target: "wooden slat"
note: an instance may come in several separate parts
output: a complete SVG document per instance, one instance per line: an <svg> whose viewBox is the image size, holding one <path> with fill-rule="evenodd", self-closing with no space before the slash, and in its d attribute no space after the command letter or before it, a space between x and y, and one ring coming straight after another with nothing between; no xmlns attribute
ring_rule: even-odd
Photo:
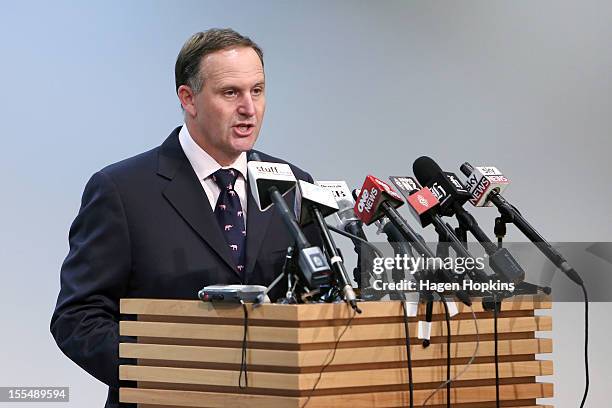
<svg viewBox="0 0 612 408"><path fill-rule="evenodd" d="M312 397L306 408L362 408L407 406L409 398L408 392L374 393ZM553 385L548 383L505 385L500 386L500 400L507 401L522 399L543 398L553 397ZM483 401L495 401L495 386L484 386L480 387L459 388L451 390L451 404L472 403ZM414 392L415 406L420 406L431 393L430 390L418 390ZM441 391L428 401L428 405L442 405L446 403L445 391ZM301 398L305 403L306 397Z"/></svg>
<svg viewBox="0 0 612 408"><path fill-rule="evenodd" d="M133 314L179 316L225 318L242 319L243 311L240 305L184 300L184 301L160 299L120 299L120 310L122 314ZM297 321L308 321L346 319L353 315L353 311L347 305L327 304L313 304L291 305L265 304L258 307L249 306L249 319ZM400 301L388 302L379 301L359 303L363 313L356 315L355 319L378 317L401 316L402 312ZM521 296L506 300L502 304L502 311L515 310L550 309L553 305L547 297L526 297ZM435 302L434 307L434 314L443 314L444 310L440 302ZM470 308L457 302L458 313L470 313ZM474 299L473 312L483 312L481 303ZM419 314L425 314L424 304L419 304Z"/></svg>
<svg viewBox="0 0 612 408"><path fill-rule="evenodd" d="M345 307L340 309L333 304L307 304L305 305L293 305L297 310L297 319L301 321L314 320L327 320L346 319L354 315L352 309ZM376 317L399 316L404 316L400 301L379 301L377 302L366 302L358 304L363 313L355 315L355 319L362 319ZM549 309L553 306L549 298L543 297L518 296L502 303L501 311L520 310ZM463 314L470 314L467 318L471 318L471 314L472 309L458 301L456 304L458 313ZM433 304L433 315L444 315L444 308L440 301ZM474 298L472 308L475 313L484 312L482 303L478 300ZM425 315L425 302L418 305L418 315Z"/></svg>
<svg viewBox="0 0 612 408"><path fill-rule="evenodd" d="M231 364L241 364L241 349L235 348L184 346L130 343L121 343L119 350L120 357L156 360L186 361ZM331 357L330 350L293 351L275 350L248 349L247 354L247 363L251 365L259 365L293 367L302 367L323 366ZM394 346L366 347L338 349L330 366L341 365L399 361L406 361L406 346L398 345ZM511 355L524 355L548 353L552 353L552 339L523 339L519 340L502 340L498 342L498 352L500 356ZM425 349L420 344L411 346L413 361L418 360L442 359L446 358L446 344L432 344ZM464 343L453 343L451 347L451 358L462 358L471 357L477 344L473 342ZM494 341L485 341L479 343L477 357L494 355Z"/></svg>
<svg viewBox="0 0 612 408"><path fill-rule="evenodd" d="M319 377L319 373L298 374L259 372L248 371L249 387L271 389L303 391L313 389L318 380L317 389L328 389L348 387L360 387L403 384L407 383L407 370L403 368L325 372ZM125 380L223 386L234 386L238 384L239 378L239 371L165 367L135 366L121 365L119 371L121 380ZM553 374L552 361L522 361L522 362L499 363L499 372L500 378L543 376ZM443 381L446 377L446 367L442 366L435 367L413 367L413 383L430 383ZM490 379L495 376L495 364L473 364L461 375L460 380ZM465 365L452 365L451 370L451 376L455 376L464 369Z"/></svg>
<svg viewBox="0 0 612 408"><path fill-rule="evenodd" d="M150 404L156 407L160 405L171 407L191 407L224 408L236 407L245 408L300 408L298 397L283 397L242 394L230 394L205 392L163 390L124 388L120 388L120 402L133 403L146 404ZM311 408L309 403L307 408Z"/></svg>
<svg viewBox="0 0 612 408"><path fill-rule="evenodd" d="M409 397L407 391L400 391L377 393L347 394L327 396L314 396L307 401L307 397L294 398L290 397L277 397L242 394L229 394L205 392L120 388L120 402L187 407L210 408L244 407L255 408L302 408L307 402L306 408L361 408L406 406ZM548 383L500 385L500 399L504 401L522 400L553 397L553 385ZM453 404L470 403L495 400L495 386L486 386L485 387L453 389L451 400ZM418 390L414 392L415 405L421 405L431 392L430 390ZM441 391L430 400L429 405L440 405L445 403L445 392Z"/></svg>
<svg viewBox="0 0 612 408"><path fill-rule="evenodd" d="M194 324L127 321L120 321L120 334L127 336L182 338L213 340L240 341L243 336L243 328L239 326ZM288 343L298 344L337 341L345 327L341 326L294 328L255 326L249 328L248 340L257 342ZM349 326L340 341L374 340L404 337L404 325L400 323L381 324ZM498 320L498 333L515 332L547 331L552 330L552 316L534 316L530 317L502 318ZM469 335L476 334L476 328L473 320L451 320L451 335ZM483 333L493 333L493 319L480 319L478 323L478 332ZM433 322L431 330L431 336L438 336L445 335L445 322ZM409 329L411 333L415 333L417 328L416 323L411 323Z"/></svg>
<svg viewBox="0 0 612 408"><path fill-rule="evenodd" d="M517 405L514 403L519 401L500 401L500 407L517 408L555 408L551 405ZM452 408L488 408L492 406L491 403L484 402L482 403L460 404L454 404ZM174 405L142 404L138 404L138 408L175 408L178 406ZM243 407L247 408L253 406L248 403L244 405L233 405L234 406ZM405 408L405 404L397 407L398 408ZM438 408L445 408L445 405L439 405ZM227 407L231 407L232 405L227 405ZM522 403L526 403L525 401L521 401ZM428 404L427 406L432 407Z"/></svg>
<svg viewBox="0 0 612 408"><path fill-rule="evenodd" d="M202 317L169 316L157 315L141 315L137 315L137 319L126 319L150 322L184 323L195 324L206 324L244 326L244 318L224 318ZM266 320L259 319L249 319L249 326L264 326L298 328L332 326L344 326L348 323L349 319L298 321ZM382 324L387 323L404 323L404 317L399 316L375 317L365 317L350 320L352 325ZM500 313L498 318L523 317L534 316L534 310L509 310ZM472 313L455 314L452 320L468 320L473 319ZM484 319L493 317L492 312L480 312L475 314L477 319ZM432 321L441 321L445 320L444 314L434 314L432 316ZM409 321L413 322L425 319L424 315L419 315L415 317L409 317Z"/></svg>

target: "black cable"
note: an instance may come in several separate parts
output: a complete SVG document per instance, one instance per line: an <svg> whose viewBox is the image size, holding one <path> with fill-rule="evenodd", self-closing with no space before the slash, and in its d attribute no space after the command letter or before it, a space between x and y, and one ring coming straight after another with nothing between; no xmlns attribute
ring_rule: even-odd
<svg viewBox="0 0 612 408"><path fill-rule="evenodd" d="M445 315L447 335L447 348L446 352L447 356L447 373L446 384L447 392L446 397L447 403L446 401L447 408L451 407L451 352L451 339L450 320L450 316L448 306L446 301L442 295L440 298L445 310Z"/></svg>
<svg viewBox="0 0 612 408"><path fill-rule="evenodd" d="M371 243L365 239L342 230L333 226L329 224L326 224L329 229L339 234L352 240L356 240L367 247L379 258L383 258L385 257L381 250ZM359 272L353 272L354 276L354 279L357 284L358 288L362 288L361 278L360 273L360 269L363 264L362 259L361 253L358 253L358 264L355 269ZM378 279L374 274L371 267L367 269L371 278ZM373 262L373 260L368 259L369 262ZM359 275L359 278L355 276L355 275Z"/></svg>
<svg viewBox="0 0 612 408"><path fill-rule="evenodd" d="M378 257L383 258L384 254L374 245L368 241L362 238L337 228L329 224L326 224L329 229L339 234L351 239L355 239L359 241L363 244L365 245L378 255Z"/></svg>
<svg viewBox="0 0 612 408"><path fill-rule="evenodd" d="M241 302L243 307L244 315L244 325L242 347L241 363L240 367L239 382L238 384L240 389L244 389L248 388L248 378L247 355L247 343L248 321L248 312L246 303ZM243 372L244 374L245 384L243 388L242 383Z"/></svg>
<svg viewBox="0 0 612 408"><path fill-rule="evenodd" d="M408 375L409 385L409 407L414 408L414 387L412 365L411 347L410 340L409 329L408 314L405 302L405 300L401 302L403 311L404 319L404 324L405 336L406 340L405 342L406 346L407 360Z"/></svg>
<svg viewBox="0 0 612 408"><path fill-rule="evenodd" d="M583 396L581 403L580 408L584 407L588 395L590 380L589 375L588 352L588 303L589 305L588 297L585 285L583 284L579 286L581 286L583 293L584 297L585 311L585 334L584 353L585 375L585 388Z"/></svg>
<svg viewBox="0 0 612 408"><path fill-rule="evenodd" d="M496 402L496 408L500 408L500 393L499 388L500 386L499 369L498 340L498 312L499 314L497 298L494 294L493 298L494 308L493 312L494 316L494 351L495 373L495 380Z"/></svg>
<svg viewBox="0 0 612 408"><path fill-rule="evenodd" d="M333 361L335 357L338 345L341 339L350 326L354 317L358 314L353 308L353 313L342 332L340 334L334 345L333 351L332 352L331 357L328 362L324 364L319 373L318 377L305 402L301 408L305 408L309 402L312 396L312 394L316 389L321 379L323 373L327 368Z"/></svg>
<svg viewBox="0 0 612 408"><path fill-rule="evenodd" d="M471 366L475 360L479 350L480 340L480 333L478 327L478 320L472 306L470 304L470 309L474 323L474 327L476 332L476 346L473 353L468 362L462 369L462 370L455 375L450 381L457 381ZM444 387L446 386L447 382L443 382L434 390L433 390L423 402L421 406L422 408L426 408L427 402Z"/></svg>

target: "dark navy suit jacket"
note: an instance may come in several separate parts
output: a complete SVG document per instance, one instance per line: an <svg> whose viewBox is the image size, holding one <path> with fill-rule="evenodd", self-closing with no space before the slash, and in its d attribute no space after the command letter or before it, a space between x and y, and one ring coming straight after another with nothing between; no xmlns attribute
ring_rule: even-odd
<svg viewBox="0 0 612 408"><path fill-rule="evenodd" d="M249 188L248 194L246 267L243 280L234 269L230 252L204 191L178 141L179 127L173 131L161 146L134 157L109 166L94 174L85 187L80 210L70 229L69 238L70 249L61 269L61 288L51 322L51 331L60 349L70 358L89 373L110 386L106 407L118 407L118 387L119 299L124 298L151 298L196 299L198 290L206 285L243 283L268 285L280 272L287 248L293 242L275 208L260 212ZM296 178L312 182L311 175L290 164ZM311 227L305 229L306 236L314 243L320 243L317 230ZM272 299L279 297L284 288L278 284L275 291L269 293ZM287 163L276 158L260 153L262 160ZM294 192L285 196L288 203L293 209Z"/></svg>

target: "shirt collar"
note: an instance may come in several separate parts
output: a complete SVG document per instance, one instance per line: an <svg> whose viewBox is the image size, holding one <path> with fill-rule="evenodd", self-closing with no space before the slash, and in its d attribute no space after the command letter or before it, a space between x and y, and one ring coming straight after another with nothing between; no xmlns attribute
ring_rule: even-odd
<svg viewBox="0 0 612 408"><path fill-rule="evenodd" d="M199 180L203 180L209 177L218 170L222 168L234 168L240 173L245 180L247 179L247 157L246 152L242 152L234 162L227 166L222 166L194 141L189 132L186 125L184 123L179 133L179 141L183 150L194 170Z"/></svg>

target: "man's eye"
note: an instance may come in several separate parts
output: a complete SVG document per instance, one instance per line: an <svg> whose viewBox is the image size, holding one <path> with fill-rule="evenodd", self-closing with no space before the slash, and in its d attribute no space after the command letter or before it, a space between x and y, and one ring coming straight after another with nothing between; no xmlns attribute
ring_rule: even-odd
<svg viewBox="0 0 612 408"><path fill-rule="evenodd" d="M236 95L236 91L234 90L225 90L223 94L224 94L224 96L230 97L234 97Z"/></svg>
<svg viewBox="0 0 612 408"><path fill-rule="evenodd" d="M252 90L252 94L256 96L258 96L262 94L263 93L263 89L261 88L255 88Z"/></svg>

